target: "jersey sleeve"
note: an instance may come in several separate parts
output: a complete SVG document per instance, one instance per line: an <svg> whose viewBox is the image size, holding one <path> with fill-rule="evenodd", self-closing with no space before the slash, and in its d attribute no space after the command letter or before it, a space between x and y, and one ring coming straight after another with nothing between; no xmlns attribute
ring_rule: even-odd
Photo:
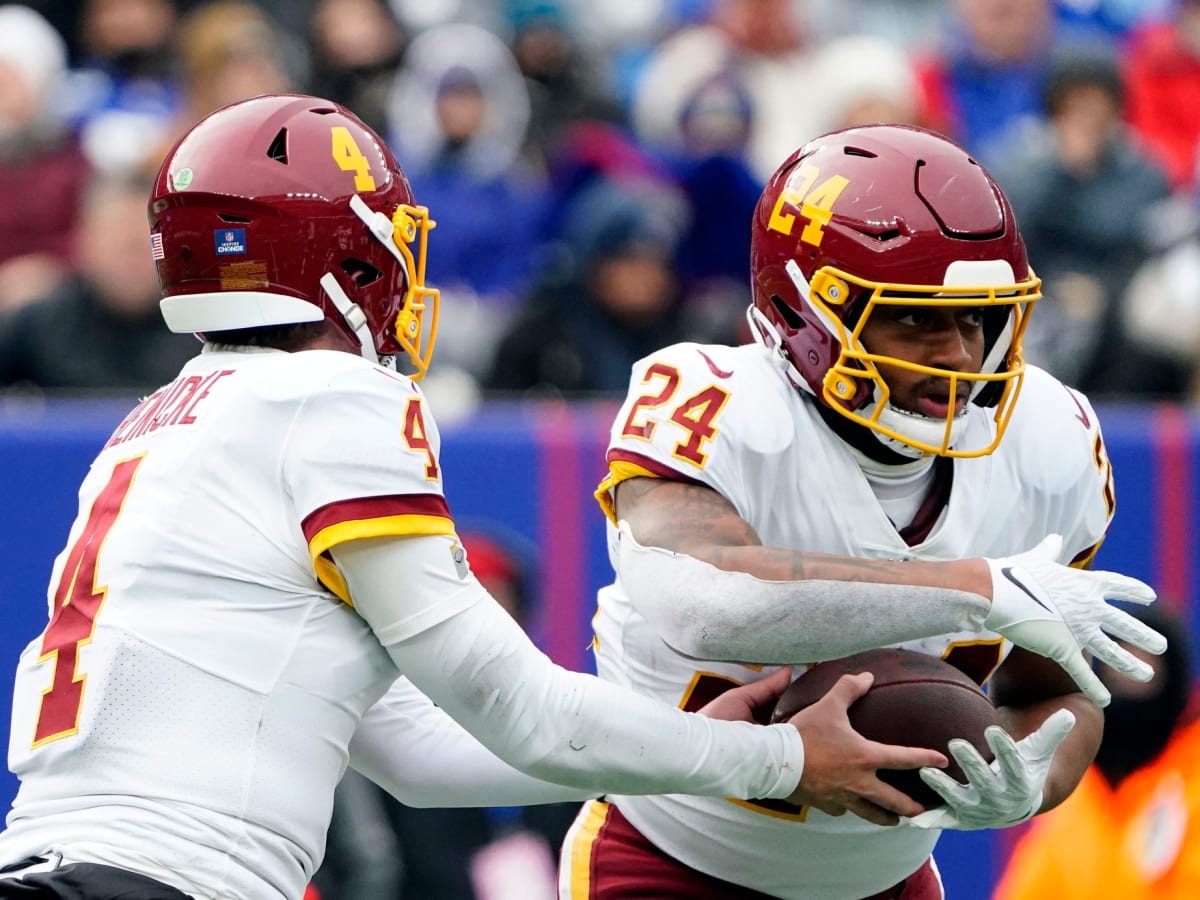
<svg viewBox="0 0 1200 900"><path fill-rule="evenodd" d="M1104 441L1099 418L1086 397L1073 389L1064 385L1078 409L1079 419L1087 419L1087 454L1090 465L1081 467L1081 476L1076 488L1079 502L1069 504L1076 514L1076 529L1073 535L1068 536L1064 546L1072 552L1071 565L1083 568L1089 567L1103 541L1115 513L1116 503L1113 469Z"/></svg>
<svg viewBox="0 0 1200 900"><path fill-rule="evenodd" d="M1078 567L1088 567L1103 542L1115 511L1115 495L1112 466L1107 453L1098 416L1086 396L1031 365L1027 372L1028 382L1017 413L1027 419L1019 429L1025 481L1045 498L1045 531L1061 533L1064 539L1062 562Z"/></svg>
<svg viewBox="0 0 1200 900"><path fill-rule="evenodd" d="M735 348L684 343L671 346L638 362L633 368L628 394L612 425L606 459L609 472L594 493L609 519L615 522L612 499L615 486L632 477L656 477L707 485L735 503L743 495L747 460L769 453L792 434L769 416L757 416L755 410L769 408L762 394L779 390L778 380L763 381L757 368L739 364Z"/></svg>
<svg viewBox="0 0 1200 900"><path fill-rule="evenodd" d="M328 552L339 544L356 539L394 536L455 535L455 528L443 491L439 461L440 437L424 395L411 379L370 366L341 372L305 400L293 424L284 453L283 476L320 582L348 603L347 587Z"/></svg>
<svg viewBox="0 0 1200 900"><path fill-rule="evenodd" d="M578 801L597 795L593 791L546 782L527 775L501 761L463 727L403 677L398 678L382 698L366 712L350 744L350 765L407 805L419 807L499 806Z"/></svg>

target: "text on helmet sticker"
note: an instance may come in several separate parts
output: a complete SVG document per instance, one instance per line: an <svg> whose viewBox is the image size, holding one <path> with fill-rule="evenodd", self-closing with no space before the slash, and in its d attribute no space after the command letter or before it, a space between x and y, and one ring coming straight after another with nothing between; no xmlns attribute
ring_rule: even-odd
<svg viewBox="0 0 1200 900"><path fill-rule="evenodd" d="M215 254L219 256L242 254L247 253L246 236L246 228L227 228L214 231Z"/></svg>

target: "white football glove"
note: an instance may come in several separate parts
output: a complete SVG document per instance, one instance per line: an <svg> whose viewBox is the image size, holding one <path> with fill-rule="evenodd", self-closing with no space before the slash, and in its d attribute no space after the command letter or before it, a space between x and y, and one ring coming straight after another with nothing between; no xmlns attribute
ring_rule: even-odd
<svg viewBox="0 0 1200 900"><path fill-rule="evenodd" d="M969 780L966 785L959 784L943 770L929 767L920 770L921 779L946 801L946 805L923 813L909 820L914 826L932 829L977 830L1009 827L1024 821L1036 814L1043 800L1043 787L1051 767L1053 755L1075 724L1075 715L1068 710L1060 709L1045 720L1038 730L1017 742L999 726L989 726L984 736L996 759L990 766L969 742L957 739L950 741L948 748Z"/></svg>
<svg viewBox="0 0 1200 900"><path fill-rule="evenodd" d="M1031 550L1008 558L986 559L992 575L993 598L990 612L982 624L1020 646L1059 663L1093 702L1102 707L1107 706L1112 696L1091 668L1082 651L1087 650L1125 676L1144 683L1152 677L1152 668L1112 640L1105 632L1155 655L1166 650L1166 637L1128 614L1108 604L1107 598L1147 605L1157 599L1154 590L1139 580L1113 572L1075 569L1055 561L1062 547L1062 536L1053 533Z"/></svg>

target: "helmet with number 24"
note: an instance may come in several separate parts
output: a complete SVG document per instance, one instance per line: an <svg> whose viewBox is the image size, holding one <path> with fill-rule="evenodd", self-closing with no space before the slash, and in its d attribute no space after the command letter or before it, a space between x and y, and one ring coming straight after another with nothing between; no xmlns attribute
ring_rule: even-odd
<svg viewBox="0 0 1200 900"><path fill-rule="evenodd" d="M756 339L778 354L793 383L839 414L870 430L885 446L905 456L982 456L996 449L1011 415L1024 373L1020 344L1033 303L1040 298L1040 281L1034 276L1010 205L994 179L961 147L940 135L916 127L883 124L852 128L819 137L797 150L770 179L758 203L752 226L751 268L753 303L748 312ZM955 371L873 353L860 339L868 320L882 307L957 307L979 311L983 326L983 360L979 372ZM893 406L880 366L904 369L948 383L951 393L970 396L960 412L950 403L944 419L922 416ZM969 416L990 412L996 425L974 446L959 446Z"/></svg>
<svg viewBox="0 0 1200 900"><path fill-rule="evenodd" d="M164 295L160 308L171 331L197 333L203 339L216 332L329 320L370 360L378 362L405 352L419 379L428 367L436 335L439 292L424 285L427 237L434 224L426 208L415 205L408 181L385 142L348 109L327 100L302 95L265 95L223 107L198 122L170 151L158 172L149 205L151 243Z"/></svg>

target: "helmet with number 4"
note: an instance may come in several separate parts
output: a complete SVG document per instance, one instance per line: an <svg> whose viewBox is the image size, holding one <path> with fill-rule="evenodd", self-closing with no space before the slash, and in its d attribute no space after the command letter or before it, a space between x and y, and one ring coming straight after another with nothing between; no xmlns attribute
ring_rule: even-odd
<svg viewBox="0 0 1200 900"><path fill-rule="evenodd" d="M329 320L372 362L404 352L412 362L417 379L426 372L436 336L438 292L424 285L427 233L435 224L424 207L415 206L408 181L386 144L354 114L336 103L304 95L266 95L229 105L202 119L174 146L159 169L149 206L151 244L164 294L160 307L170 330L208 335L224 331Z"/></svg>
<svg viewBox="0 0 1200 900"><path fill-rule="evenodd" d="M904 455L982 456L995 450L1010 418L1024 372L1020 343L1032 305L1040 296L1040 282L1031 271L1011 207L996 182L964 149L940 135L907 125L869 125L827 134L801 147L773 174L760 199L753 220L751 262L753 301L748 313L756 339L779 354L791 380L834 411L871 430L884 445ZM867 321L880 306L960 307L982 310L984 357L980 372L958 372L875 354L859 340ZM943 421L893 407L880 364L948 380L952 394L966 381L971 399L960 414L952 402ZM977 446L958 447L968 416L990 411L996 425Z"/></svg>

